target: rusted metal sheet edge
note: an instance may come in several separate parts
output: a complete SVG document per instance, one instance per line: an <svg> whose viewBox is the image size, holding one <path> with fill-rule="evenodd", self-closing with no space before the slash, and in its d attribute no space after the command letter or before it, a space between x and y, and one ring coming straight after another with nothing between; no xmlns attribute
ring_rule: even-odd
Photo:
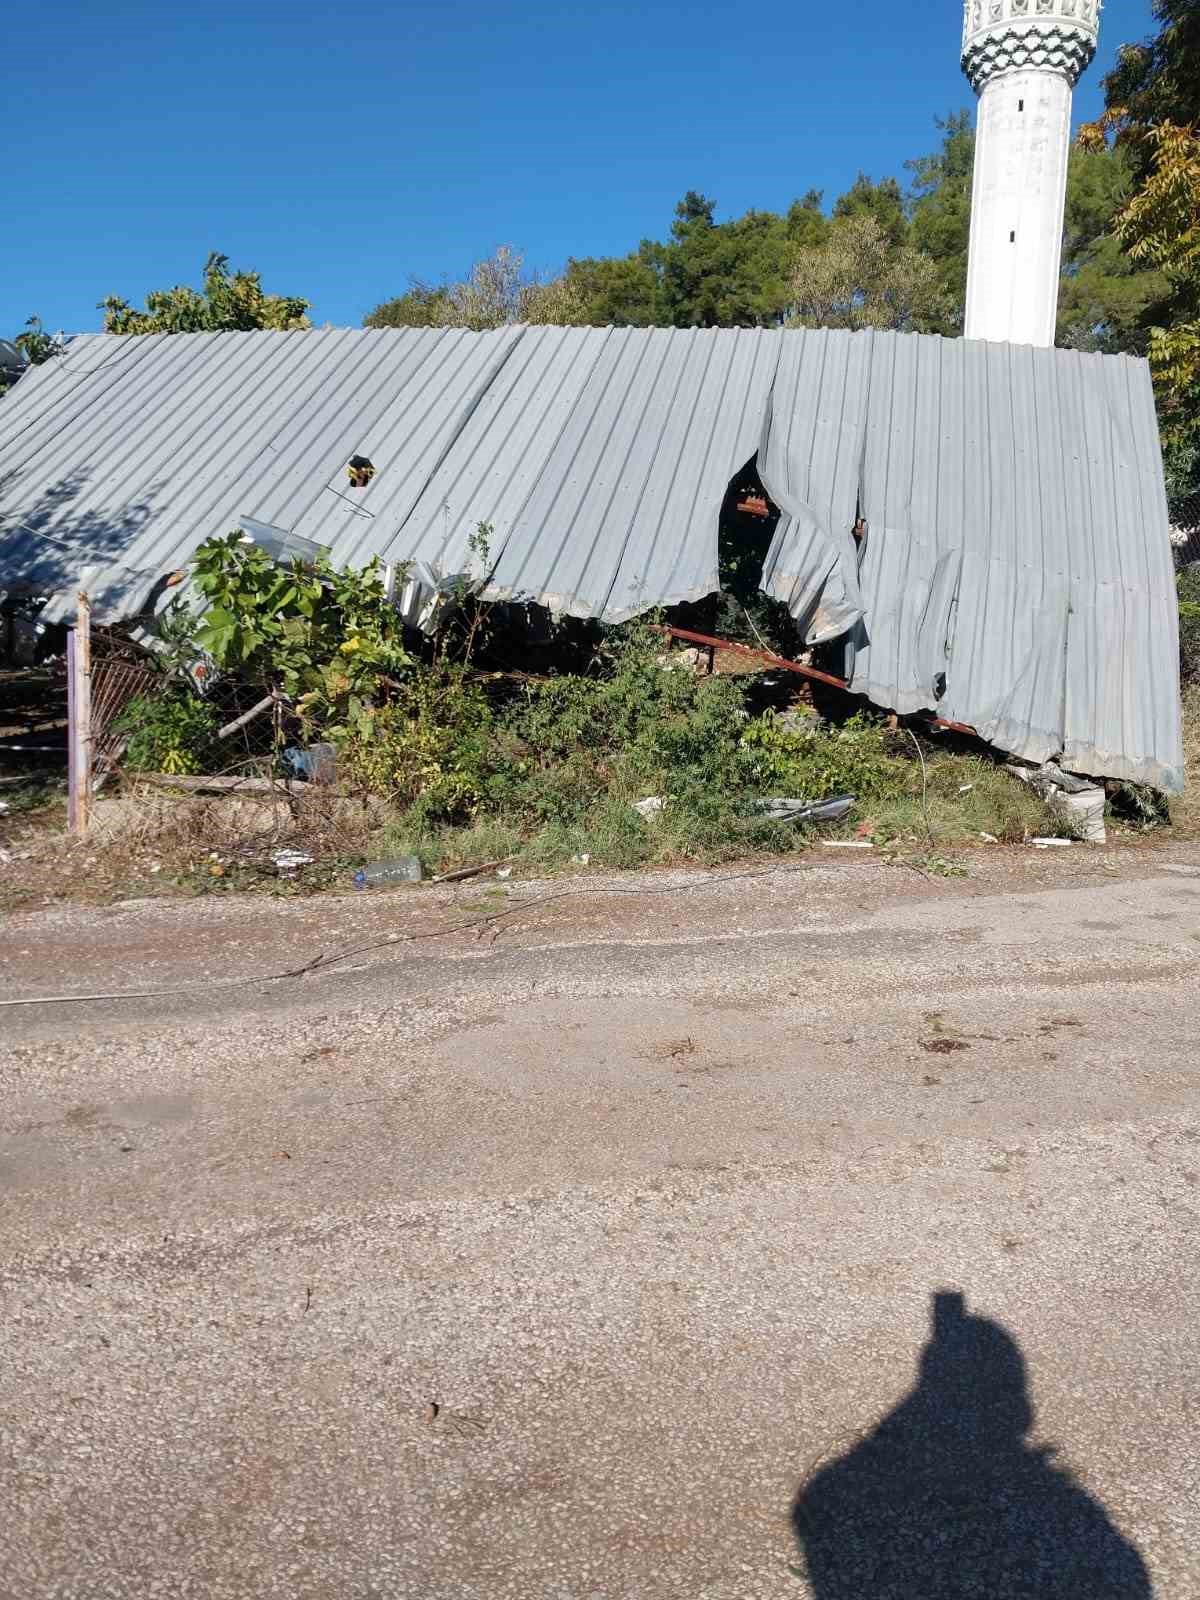
<svg viewBox="0 0 1200 1600"><path fill-rule="evenodd" d="M788 660L757 648L690 630L667 626L664 631L673 638L706 647L743 654L768 666L784 670L819 681L848 692L853 692L846 680L807 665ZM977 730L968 725L934 717L925 718L932 726L978 738Z"/></svg>

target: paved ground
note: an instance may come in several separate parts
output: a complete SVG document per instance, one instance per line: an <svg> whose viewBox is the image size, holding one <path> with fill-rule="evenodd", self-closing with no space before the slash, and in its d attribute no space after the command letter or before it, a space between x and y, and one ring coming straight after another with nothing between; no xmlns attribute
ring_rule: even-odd
<svg viewBox="0 0 1200 1600"><path fill-rule="evenodd" d="M143 1000L0 1009L0 1304L0 1596L13 1600L204 1597L643 1600L936 1600L940 1596L1189 1600L1200 1581L1200 851L980 855L966 880L933 880L856 859L755 879L582 881L574 898L535 905L536 886L427 891L305 903L225 902L40 913L0 925L0 997L174 987L251 975L256 982ZM261 975L373 942L309 976L267 982ZM500 911L514 914L436 939L401 941Z"/></svg>

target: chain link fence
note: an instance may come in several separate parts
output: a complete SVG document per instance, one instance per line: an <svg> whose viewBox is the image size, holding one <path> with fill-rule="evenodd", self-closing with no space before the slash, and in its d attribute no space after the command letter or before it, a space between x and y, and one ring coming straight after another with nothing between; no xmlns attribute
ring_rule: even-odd
<svg viewBox="0 0 1200 1600"><path fill-rule="evenodd" d="M1200 562L1200 493L1177 501L1173 508L1174 515L1171 536L1177 570L1182 570Z"/></svg>

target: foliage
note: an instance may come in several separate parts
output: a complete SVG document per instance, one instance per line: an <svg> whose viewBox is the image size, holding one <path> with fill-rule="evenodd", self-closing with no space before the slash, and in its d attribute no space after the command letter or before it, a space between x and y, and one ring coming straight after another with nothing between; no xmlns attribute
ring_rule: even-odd
<svg viewBox="0 0 1200 1600"><path fill-rule="evenodd" d="M1146 137L1154 155L1142 185L1126 204L1117 219L1117 230L1133 259L1157 267L1170 286L1170 321L1151 330L1149 354L1160 402L1160 418L1165 441L1193 444L1200 439L1200 138L1192 128L1163 123L1149 130Z"/></svg>
<svg viewBox="0 0 1200 1600"><path fill-rule="evenodd" d="M12 775L4 789L4 809L0 814L5 823L20 815L36 813L60 802L65 798L66 785L64 776L58 773L49 773L34 770Z"/></svg>
<svg viewBox="0 0 1200 1600"><path fill-rule="evenodd" d="M1113 230L1138 268L1159 274L1163 286L1154 303L1146 307L1142 319L1149 331L1148 350L1158 393L1161 429L1174 501L1200 490L1200 143L1196 131L1200 118L1200 9L1195 0L1154 0L1151 8L1159 31L1148 40L1121 48L1116 65L1104 80L1105 109L1101 119L1081 130L1081 142L1091 150L1101 150L1111 138L1129 166L1133 188L1117 215Z"/></svg>
<svg viewBox="0 0 1200 1600"><path fill-rule="evenodd" d="M876 183L861 171L851 186L834 204L832 214L834 222L869 218L876 223L888 247L897 247L908 241L909 225L902 190L897 180L891 176Z"/></svg>
<svg viewBox="0 0 1200 1600"><path fill-rule="evenodd" d="M665 642L650 618L613 631L606 643L599 676L561 677L533 686L506 714L501 729L507 760L493 793L509 798L517 794L538 814L567 820L580 815L600 787L630 794L676 796L708 784L734 795L744 791L746 780L739 739L744 713L741 690L733 681L664 670L659 661Z"/></svg>
<svg viewBox="0 0 1200 1600"><path fill-rule="evenodd" d="M1200 685L1200 570L1193 566L1178 574L1177 582L1179 597L1180 668L1182 682Z"/></svg>
<svg viewBox="0 0 1200 1600"><path fill-rule="evenodd" d="M597 326L651 326L656 322L658 313L659 275L650 256L639 251L623 257L607 258L572 258L566 263L565 280L580 299L579 323Z"/></svg>
<svg viewBox="0 0 1200 1600"><path fill-rule="evenodd" d="M15 336L11 342L22 354L27 366L40 365L61 353L65 346L60 337L49 333L44 328L40 318L35 315L28 319L23 331ZM0 394L4 393L10 385L4 371L0 368Z"/></svg>
<svg viewBox="0 0 1200 1600"><path fill-rule="evenodd" d="M406 294L380 304L364 319L367 327L455 327L483 331L514 323L569 325L584 320L586 305L583 289L567 275L545 281L525 272L523 255L503 244L488 257L476 262L463 281L433 286L416 280Z"/></svg>
<svg viewBox="0 0 1200 1600"><path fill-rule="evenodd" d="M488 774L491 710L485 697L464 666L439 665L413 672L393 688L387 703L365 709L354 727L346 732L339 750L339 770L352 785L406 807L419 807L420 814L431 819L460 819L473 815L480 802Z"/></svg>
<svg viewBox="0 0 1200 1600"><path fill-rule="evenodd" d="M39 365L51 359L62 351L63 344L59 337L46 331L39 317L35 315L28 319L24 330L14 338L13 342L22 352L29 365Z"/></svg>
<svg viewBox="0 0 1200 1600"><path fill-rule="evenodd" d="M931 326L930 331L960 334L965 302L975 137L969 112L965 109L934 121L943 137L939 151L904 163L912 176L909 198L911 216L908 243L935 263L947 300L947 312L940 328Z"/></svg>
<svg viewBox="0 0 1200 1600"><path fill-rule="evenodd" d="M148 293L144 309L137 309L118 296L108 296L102 303L105 332L119 334L170 333L205 331L240 331L256 329L288 330L308 327L309 302L298 297L264 294L259 273L242 271L230 272L227 256L212 252L205 263L202 291L183 285Z"/></svg>
<svg viewBox="0 0 1200 1600"><path fill-rule="evenodd" d="M412 663L403 643L403 623L386 597L382 569L374 559L365 569L338 571L324 555L310 563L297 558L282 566L238 532L206 541L194 556L194 581L204 600L195 641L223 671L233 670L262 687L281 690L292 698L304 721L319 725L327 737L335 737L347 721L362 717L381 688L391 685Z"/></svg>
<svg viewBox="0 0 1200 1600"><path fill-rule="evenodd" d="M1195 0L1152 0L1151 12L1160 28L1154 38L1121 47L1116 64L1103 81L1105 111L1100 121L1083 132L1093 143L1107 132L1130 144L1136 160L1141 164L1149 158L1140 136L1147 128L1163 123L1185 126L1200 121L1200 9Z"/></svg>
<svg viewBox="0 0 1200 1600"><path fill-rule="evenodd" d="M1186 782L1184 795L1172 799L1170 809L1172 825L1185 837L1200 838L1200 678L1185 686L1182 698L1184 755Z"/></svg>
<svg viewBox="0 0 1200 1600"><path fill-rule="evenodd" d="M1200 430L1183 428L1167 432L1162 438L1164 471L1169 513L1174 526L1190 529L1200 527Z"/></svg>
<svg viewBox="0 0 1200 1600"><path fill-rule="evenodd" d="M494 710L463 668L418 669L342 743L339 764L358 784L407 808L406 830L416 839L447 823L503 828L549 859L594 848L615 864L765 846L785 850L803 842L803 831L764 820L757 802L773 792L815 799L846 788L867 797L899 793L911 779L910 766L889 752L881 726L860 718L841 729L794 733L773 717L748 717L743 680L664 667L663 638L652 622L642 621L609 632L591 674L563 675L530 684L510 703ZM665 802L659 815L645 819L633 805L649 795Z"/></svg>
<svg viewBox="0 0 1200 1600"><path fill-rule="evenodd" d="M790 280L798 249L823 237L829 225L820 210L820 197L814 193L793 204L786 216L752 210L723 224L715 222L715 202L691 190L678 203L668 245L642 247L642 258L656 263L660 277L659 320L673 326L744 326L779 325L785 318L789 304Z"/></svg>
<svg viewBox="0 0 1200 1600"><path fill-rule="evenodd" d="M214 707L182 684L153 695L138 696L129 702L115 724L116 730L128 737L125 760L129 769L136 772L159 772L175 774L197 774L207 770L216 750L217 715Z"/></svg>
<svg viewBox="0 0 1200 1600"><path fill-rule="evenodd" d="M1117 220L1132 191L1132 166L1124 148L1074 146L1071 150L1067 176L1062 276L1057 323L1057 343L1063 347L1107 353L1146 354L1153 311L1167 292L1166 280L1155 267L1133 260L1115 229Z"/></svg>
<svg viewBox="0 0 1200 1600"><path fill-rule="evenodd" d="M771 713L747 723L741 737L741 747L748 757L748 771L758 791L814 801L842 792L854 793L863 802L903 794L911 785L911 764L895 755L881 720L858 713L838 728L819 724L814 717L812 728L792 729Z"/></svg>
<svg viewBox="0 0 1200 1600"><path fill-rule="evenodd" d="M910 245L892 246L877 219L864 213L835 223L825 243L800 250L789 287L795 325L859 329L869 327L919 332L944 323L953 315L953 306L935 265Z"/></svg>

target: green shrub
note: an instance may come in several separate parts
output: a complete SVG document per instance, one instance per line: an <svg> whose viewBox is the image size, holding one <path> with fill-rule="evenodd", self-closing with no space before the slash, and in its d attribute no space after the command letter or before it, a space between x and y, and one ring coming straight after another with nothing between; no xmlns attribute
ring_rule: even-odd
<svg viewBox="0 0 1200 1600"><path fill-rule="evenodd" d="M391 690L390 698L382 705L361 707L351 728L341 734L338 766L351 783L405 807L420 806L429 820L469 817L479 807L490 768L491 711L485 696L462 667L439 666L415 669Z"/></svg>
<svg viewBox="0 0 1200 1600"><path fill-rule="evenodd" d="M912 763L892 752L893 739L881 722L859 713L838 728L815 722L811 729L790 729L771 713L747 723L740 740L759 792L816 801L838 793L852 793L863 801L901 796L910 790L913 780Z"/></svg>
<svg viewBox="0 0 1200 1600"><path fill-rule="evenodd" d="M193 692L181 686L170 688L157 695L137 696L129 702L114 725L116 731L127 737L125 764L132 771L195 774L205 772L216 758L218 717L214 707Z"/></svg>
<svg viewBox="0 0 1200 1600"><path fill-rule="evenodd" d="M195 642L219 667L260 687L279 688L292 697L304 722L331 739L347 728L413 663L403 643L403 622L386 595L383 572L377 559L360 570L338 570L323 553L311 561L277 562L265 551L236 532L204 542L193 557L193 579L205 603L196 621Z"/></svg>
<svg viewBox="0 0 1200 1600"><path fill-rule="evenodd" d="M498 773L499 785L512 801L524 794L533 812L567 822L579 817L599 792L614 792L630 799L653 794L668 798L699 786L718 786L732 799L745 789L745 769L740 752L740 736L745 717L742 688L733 680L666 669L659 662L665 646L661 635L648 623L635 623L608 638L600 676L558 678L533 686L506 712L501 733L509 771Z"/></svg>
<svg viewBox="0 0 1200 1600"><path fill-rule="evenodd" d="M1178 574L1180 653L1181 680L1185 683L1200 683L1200 567L1191 567Z"/></svg>

